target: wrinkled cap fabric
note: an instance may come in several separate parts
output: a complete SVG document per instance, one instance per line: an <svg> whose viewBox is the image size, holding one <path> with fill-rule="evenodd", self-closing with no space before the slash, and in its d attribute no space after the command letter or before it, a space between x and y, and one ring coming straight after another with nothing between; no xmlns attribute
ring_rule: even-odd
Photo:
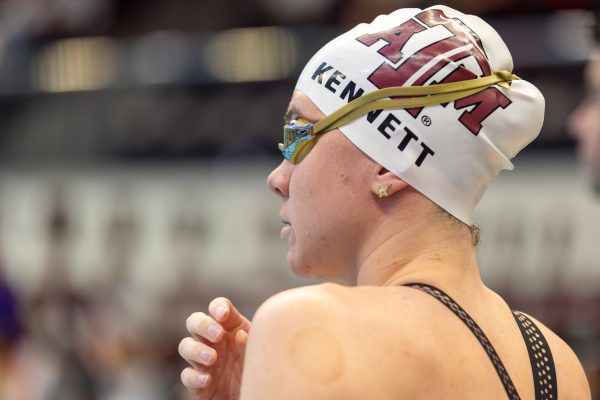
<svg viewBox="0 0 600 400"><path fill-rule="evenodd" d="M458 219L470 225L474 208L490 183L502 169L513 169L511 159L539 134L544 118L544 98L538 89L523 79L511 81L509 88L493 85L478 93L449 103L413 109L376 110L338 129L362 151ZM495 30L479 17L464 14L446 6L435 6L425 9L400 9L388 15L379 16L369 24L361 24L329 42L312 57L298 79L296 89L307 95L326 116L355 99L371 91L394 86L420 86L461 81L489 75L500 70L513 71L513 62L509 50Z"/></svg>

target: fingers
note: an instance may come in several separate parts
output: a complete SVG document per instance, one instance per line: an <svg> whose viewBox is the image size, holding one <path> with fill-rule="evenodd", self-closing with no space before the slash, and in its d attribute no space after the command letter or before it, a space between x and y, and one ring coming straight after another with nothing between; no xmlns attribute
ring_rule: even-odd
<svg viewBox="0 0 600 400"><path fill-rule="evenodd" d="M208 373L204 372L200 372L192 368L187 368L182 371L181 376L181 380L185 387L190 391L195 394L208 386L212 383L212 376Z"/></svg>
<svg viewBox="0 0 600 400"><path fill-rule="evenodd" d="M192 337L184 338L179 345L179 354L192 366L183 370L181 374L181 380L188 390L195 394L199 399L212 398L211 390L217 390L208 388L215 379L220 381L223 379L230 380L231 371L223 370L219 365L224 365L229 360L234 360L234 367L241 371L246 345L251 324L233 305L230 300L221 297L213 300L209 305L208 315L201 312L197 312L189 316L186 322L186 327ZM230 343L233 337L234 348L220 344L226 338L225 344Z"/></svg>
<svg viewBox="0 0 600 400"><path fill-rule="evenodd" d="M217 352L210 347L190 337L186 337L180 342L178 350L180 355L191 365L196 368L199 365L210 366L214 364L217 359Z"/></svg>
<svg viewBox="0 0 600 400"><path fill-rule="evenodd" d="M216 321L220 322L224 329L228 331L238 329L242 329L246 331L249 331L251 325L249 320L242 315L233 305L229 299L222 297L214 299L209 305L209 313Z"/></svg>
<svg viewBox="0 0 600 400"><path fill-rule="evenodd" d="M224 330L222 326L212 318L204 313L201 312L197 312L190 315L186 321L186 329L195 337L205 339L213 343L217 343L221 341L224 333Z"/></svg>

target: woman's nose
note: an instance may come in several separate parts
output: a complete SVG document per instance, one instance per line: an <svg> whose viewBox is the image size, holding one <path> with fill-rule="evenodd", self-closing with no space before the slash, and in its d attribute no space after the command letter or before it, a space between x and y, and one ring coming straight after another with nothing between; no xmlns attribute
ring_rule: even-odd
<svg viewBox="0 0 600 400"><path fill-rule="evenodd" d="M271 191L277 195L283 198L289 197L289 184L293 168L293 164L286 160L284 160L270 173L267 179L267 184Z"/></svg>

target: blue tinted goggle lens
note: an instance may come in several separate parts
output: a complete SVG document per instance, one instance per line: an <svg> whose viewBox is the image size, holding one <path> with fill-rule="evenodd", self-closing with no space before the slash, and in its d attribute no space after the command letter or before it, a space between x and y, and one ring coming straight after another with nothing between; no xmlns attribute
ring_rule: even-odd
<svg viewBox="0 0 600 400"><path fill-rule="evenodd" d="M279 149L282 153L285 159L293 162L293 159L297 159L298 155L294 156L297 150L299 143L305 141L313 139L312 130L313 124L299 124L297 120L293 120L284 126L283 139L283 143L279 144Z"/></svg>

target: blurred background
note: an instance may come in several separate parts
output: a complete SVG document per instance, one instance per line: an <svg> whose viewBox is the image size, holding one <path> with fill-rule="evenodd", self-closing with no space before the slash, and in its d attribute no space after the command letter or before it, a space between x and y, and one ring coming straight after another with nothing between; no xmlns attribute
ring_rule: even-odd
<svg viewBox="0 0 600 400"><path fill-rule="evenodd" d="M437 2L401 0L0 0L0 400L139 399L189 399L178 379L184 365L177 355L177 344L185 334L184 321L191 312L205 309L212 297L228 296L249 316L265 298L280 290L310 282L293 277L285 264L285 245L279 238L279 200L267 191L265 176L281 160L275 146L280 137L282 116L301 68L311 55L327 41L352 26L401 7L427 7ZM594 192L588 175L577 159L575 143L567 132L567 116L585 96L582 71L593 43L596 0L453 0L445 3L464 12L479 14L498 30L513 53L516 73L535 83L547 97L546 123L538 140L515 159L516 171L503 173L482 200L476 218L483 231L479 254L484 279L516 308L533 314L562 336L574 349L585 366L595 398L600 400L600 196Z"/></svg>

